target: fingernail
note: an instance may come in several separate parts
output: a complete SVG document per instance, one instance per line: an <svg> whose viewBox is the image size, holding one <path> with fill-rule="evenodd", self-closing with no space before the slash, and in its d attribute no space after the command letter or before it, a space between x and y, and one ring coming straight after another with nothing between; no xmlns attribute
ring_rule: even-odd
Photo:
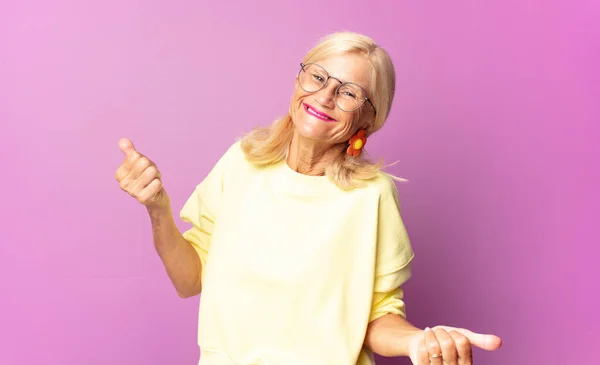
<svg viewBox="0 0 600 365"><path fill-rule="evenodd" d="M428 327L426 327L425 330L427 332L431 332L432 330Z"/></svg>

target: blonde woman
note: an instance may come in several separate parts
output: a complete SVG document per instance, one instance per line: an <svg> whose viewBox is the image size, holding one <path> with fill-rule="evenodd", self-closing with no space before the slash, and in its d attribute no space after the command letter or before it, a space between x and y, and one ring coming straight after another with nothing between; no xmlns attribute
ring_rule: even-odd
<svg viewBox="0 0 600 365"><path fill-rule="evenodd" d="M175 288L182 298L202 293L199 316L198 342L201 350L199 365L373 365L373 352L385 356L409 356L415 365L466 365L472 363L472 345L493 351L502 343L497 336L477 334L464 329L442 326L420 330L406 320L402 286L411 276L410 265L414 256L399 210L397 191L392 178L380 170L380 165L369 161L363 153L367 138L383 127L394 97L395 79L394 67L386 51L364 35L345 32L332 34L320 41L306 56L300 65L288 114L268 127L253 131L232 145L193 192L179 215L192 226L182 234L176 227L169 199L156 166L125 138L119 142L126 159L115 173L121 188L147 207L152 224L155 247Z"/></svg>

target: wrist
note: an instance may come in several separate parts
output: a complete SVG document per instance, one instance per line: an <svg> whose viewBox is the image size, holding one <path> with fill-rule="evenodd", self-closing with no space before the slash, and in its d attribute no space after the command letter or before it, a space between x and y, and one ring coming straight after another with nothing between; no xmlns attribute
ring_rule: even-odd
<svg viewBox="0 0 600 365"><path fill-rule="evenodd" d="M421 341L424 337L424 330L418 329L417 329L410 334L405 343L405 356L409 356L413 357L418 351L420 344Z"/></svg>
<svg viewBox="0 0 600 365"><path fill-rule="evenodd" d="M394 352L397 354L399 354L395 356L410 356L412 352L418 349L420 339L422 335L423 330L417 329L412 329L407 331L400 337L396 343L396 348Z"/></svg>
<svg viewBox="0 0 600 365"><path fill-rule="evenodd" d="M387 314L373 321L369 324L365 343L372 351L381 356L388 357L407 356L411 353L414 342L419 343L413 339L420 337L421 330L410 323L404 318L398 315L392 314Z"/></svg>
<svg viewBox="0 0 600 365"><path fill-rule="evenodd" d="M166 204L146 206L147 211L149 215L152 220L159 220L163 218L168 217L170 218L172 216L172 212L171 207L169 203Z"/></svg>

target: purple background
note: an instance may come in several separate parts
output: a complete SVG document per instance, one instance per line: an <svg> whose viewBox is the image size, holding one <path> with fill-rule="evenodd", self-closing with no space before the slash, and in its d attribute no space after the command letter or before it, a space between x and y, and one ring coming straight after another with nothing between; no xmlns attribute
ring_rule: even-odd
<svg viewBox="0 0 600 365"><path fill-rule="evenodd" d="M112 174L123 158L116 141L127 136L160 166L176 211L235 137L255 126L269 123L287 110L299 61L320 35L344 29L367 33L390 51L398 71L397 97L387 127L369 140L370 154L399 162L388 170L411 181L399 186L404 216L417 255L413 277L406 286L409 319L418 326L455 325L502 336L505 345L495 353L475 351L475 364L598 364L599 319L596 295L600 292L597 266L598 178L600 5L592 1L373 1L255 1L116 1L3 1L0 5L0 178L3 195L0 212L0 365L81 364L196 364L197 297L183 301L176 295L152 246L149 225L144 209L120 190ZM379 364L409 364L407 359L384 359Z"/></svg>

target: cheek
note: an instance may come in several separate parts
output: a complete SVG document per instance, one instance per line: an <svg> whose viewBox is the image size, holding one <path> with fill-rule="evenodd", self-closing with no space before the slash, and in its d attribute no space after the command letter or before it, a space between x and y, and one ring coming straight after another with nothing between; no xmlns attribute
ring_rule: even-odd
<svg viewBox="0 0 600 365"><path fill-rule="evenodd" d="M358 129L367 127L367 120L368 116L361 110L351 113L347 113L348 115L344 117L343 122L343 127L341 124L340 135L342 136L341 139L345 140L349 139L357 133Z"/></svg>
<svg viewBox="0 0 600 365"><path fill-rule="evenodd" d="M293 118L297 113L297 109L300 102L300 98L301 98L297 90L298 89L295 89L290 100L289 111L290 114Z"/></svg>
<svg viewBox="0 0 600 365"><path fill-rule="evenodd" d="M357 112L354 112L350 113L344 113L342 121L343 127L343 128L346 133L353 134L356 129L358 129L361 124L361 115Z"/></svg>
<svg viewBox="0 0 600 365"><path fill-rule="evenodd" d="M295 109L299 106L306 94L305 92L297 87L296 87L293 94L291 99L291 103L292 109Z"/></svg>

